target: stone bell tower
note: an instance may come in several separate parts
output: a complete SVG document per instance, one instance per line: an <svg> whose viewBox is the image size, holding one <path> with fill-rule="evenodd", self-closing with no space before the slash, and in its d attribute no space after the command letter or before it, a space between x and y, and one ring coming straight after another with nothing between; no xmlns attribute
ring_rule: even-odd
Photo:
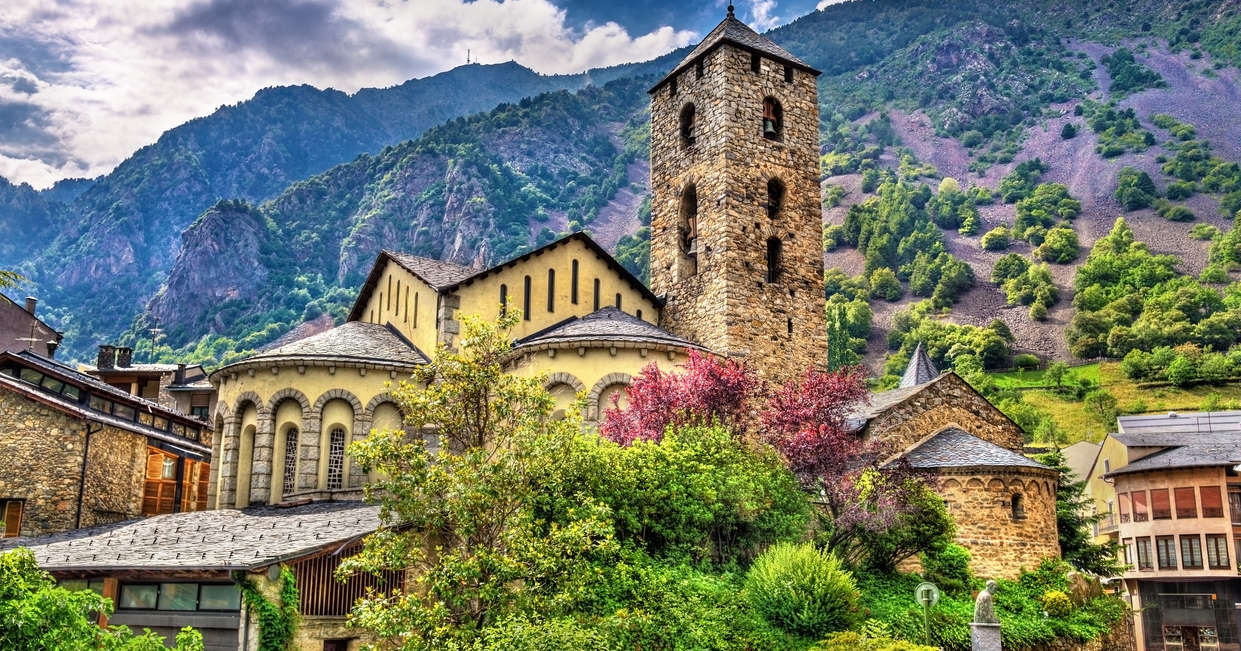
<svg viewBox="0 0 1241 651"><path fill-rule="evenodd" d="M653 292L667 297L661 325L718 353L744 358L765 377L780 378L826 364L821 204L818 157L819 141L816 79L819 72L736 19L730 5L727 17L667 76L651 90L651 179L652 193L651 275Z"/></svg>

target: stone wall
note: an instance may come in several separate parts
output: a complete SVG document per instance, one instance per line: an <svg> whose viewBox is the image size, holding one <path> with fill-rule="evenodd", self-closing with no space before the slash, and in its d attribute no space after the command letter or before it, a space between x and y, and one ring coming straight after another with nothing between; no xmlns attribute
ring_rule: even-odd
<svg viewBox="0 0 1241 651"><path fill-rule="evenodd" d="M886 410L867 425L865 434L891 443L894 449L907 450L928 437L950 426L956 427L993 444L1021 453L1025 436L1019 427L954 373L946 373L929 383L908 399Z"/></svg>
<svg viewBox="0 0 1241 651"><path fill-rule="evenodd" d="M764 57L758 73L751 70L751 52L726 43L702 57L702 75L693 63L652 93L651 144L652 229L651 266L653 292L667 295L661 326L729 357L746 357L764 377L785 377L826 362L826 336L823 315L821 194L818 183L818 111L816 78L795 68L791 82L785 81L785 65ZM762 136L763 101L767 96L777 99L783 112L782 138L773 141ZM682 203L692 185L696 194L697 235L691 259L681 241L686 228ZM772 217L768 211L768 180L777 179L785 188L780 210ZM780 241L779 275L771 282L768 276L768 240ZM692 144L681 137L681 112L692 102L695 116Z"/></svg>
<svg viewBox="0 0 1241 651"><path fill-rule="evenodd" d="M0 459L4 460L5 471L0 474L0 499L25 499L21 530L23 537L72 530L77 523L79 487L87 426L87 422L10 391L1 391L0 399ZM145 457L145 437L106 426L92 435L80 525L86 526L139 516Z"/></svg>
<svg viewBox="0 0 1241 651"><path fill-rule="evenodd" d="M1055 503L1055 475L1053 471L1030 468L1016 468L1006 471L994 468L964 469L940 472L936 492L943 497L957 526L956 542L971 551L971 569L976 576L987 578L1016 578L1023 569L1033 569L1045 558L1059 556ZM1020 513L1014 514L1013 505L1014 496L1019 496L1023 507Z"/></svg>

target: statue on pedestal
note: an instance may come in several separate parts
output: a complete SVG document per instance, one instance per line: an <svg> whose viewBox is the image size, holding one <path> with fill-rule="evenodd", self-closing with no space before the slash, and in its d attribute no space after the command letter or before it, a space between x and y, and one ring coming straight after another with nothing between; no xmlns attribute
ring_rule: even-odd
<svg viewBox="0 0 1241 651"><path fill-rule="evenodd" d="M974 616L971 625L972 651L1002 651L1000 621L995 612L993 596L998 586L995 580L988 580L985 587L976 598Z"/></svg>
<svg viewBox="0 0 1241 651"><path fill-rule="evenodd" d="M985 589L980 592L976 599L973 623L996 624L1000 624L995 612L993 599L997 584L994 580L988 580Z"/></svg>

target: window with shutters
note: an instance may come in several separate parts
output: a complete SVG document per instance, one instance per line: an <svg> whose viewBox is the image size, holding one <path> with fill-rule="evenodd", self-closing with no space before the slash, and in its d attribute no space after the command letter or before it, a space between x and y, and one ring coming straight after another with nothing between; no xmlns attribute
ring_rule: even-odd
<svg viewBox="0 0 1241 651"><path fill-rule="evenodd" d="M176 510L175 496L177 484L176 477L176 456L154 448L148 447L142 506L142 516L172 513Z"/></svg>
<svg viewBox="0 0 1241 651"><path fill-rule="evenodd" d="M1197 518L1197 511L1195 495L1195 489L1192 487L1179 487L1174 489L1175 506L1177 519L1188 519Z"/></svg>
<svg viewBox="0 0 1241 651"><path fill-rule="evenodd" d="M1118 501L1120 521L1122 523L1128 523L1130 520L1130 498L1128 493L1120 493L1117 497Z"/></svg>
<svg viewBox="0 0 1241 651"><path fill-rule="evenodd" d="M0 500L0 517L3 521L3 533L1 537L7 538L20 536L24 504L23 500L15 499L9 499L7 500Z"/></svg>
<svg viewBox="0 0 1241 651"><path fill-rule="evenodd" d="M1151 501L1151 515L1153 520L1171 519L1172 515L1169 493L1168 489L1164 488L1160 489L1151 489L1150 493Z"/></svg>
<svg viewBox="0 0 1241 651"><path fill-rule="evenodd" d="M327 473L327 489L340 489L343 485L343 473L345 442L345 429L336 426L330 431Z"/></svg>
<svg viewBox="0 0 1241 651"><path fill-rule="evenodd" d="M1148 520L1147 495L1145 491L1136 491L1131 494L1133 510L1133 522L1144 522Z"/></svg>
<svg viewBox="0 0 1241 651"><path fill-rule="evenodd" d="M1205 518L1220 517L1224 516L1221 493L1219 486L1199 486L1199 492L1202 512L1201 516Z"/></svg>

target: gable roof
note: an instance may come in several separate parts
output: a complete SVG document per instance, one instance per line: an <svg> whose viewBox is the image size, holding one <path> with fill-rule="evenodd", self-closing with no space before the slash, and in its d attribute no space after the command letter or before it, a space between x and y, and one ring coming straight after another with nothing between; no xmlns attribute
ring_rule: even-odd
<svg viewBox="0 0 1241 651"><path fill-rule="evenodd" d="M1174 412L1121 416L1116 419L1120 434L1139 434L1148 432L1177 433L1241 432L1241 410L1228 410L1207 412Z"/></svg>
<svg viewBox="0 0 1241 651"><path fill-rule="evenodd" d="M1232 466L1241 463L1241 431L1231 433L1218 433L1207 436L1196 436L1182 437L1178 443L1163 450L1141 458L1106 474L1105 477L1141 472L1201 467Z"/></svg>
<svg viewBox="0 0 1241 651"><path fill-rule="evenodd" d="M921 393L946 381L959 383L993 408L996 415L1020 430L1020 426L1008 416L993 405L953 371L947 371L924 383L910 387L900 387L886 391L870 394L866 403L854 407L846 416L846 424L850 431L857 432L865 429L870 422L888 410L907 401Z"/></svg>
<svg viewBox="0 0 1241 651"><path fill-rule="evenodd" d="M50 571L184 570L249 570L308 555L327 547L347 544L379 527L379 507L358 502L319 502L293 507L256 507L243 510L213 510L173 513L44 536L0 540L0 549L22 546L30 548L41 568Z"/></svg>
<svg viewBox="0 0 1241 651"><path fill-rule="evenodd" d="M541 255L572 242L579 242L605 262L608 267L624 281L658 308L664 304L645 284L626 269L608 252L583 231L578 231L505 261L484 269L479 269L386 251L382 251L360 292L348 317L348 321L356 321L361 318L365 305L378 282L384 264L390 260L403 266L402 260L412 263L437 282L418 276L442 294L447 293L481 280L501 270ZM419 272L409 267L405 267L417 276Z"/></svg>
<svg viewBox="0 0 1241 651"><path fill-rule="evenodd" d="M1051 470L1045 466L1022 455L974 436L958 428L947 428L919 444L901 456L915 469L931 469L981 467L1000 467L1009 468L1018 467Z"/></svg>
<svg viewBox="0 0 1241 651"><path fill-rule="evenodd" d="M331 329L252 356L222 367L213 372L213 376L230 367L257 362L276 362L302 360L317 360L327 362L377 363L405 367L429 363L427 356L390 325L382 325L359 321L350 321Z"/></svg>
<svg viewBox="0 0 1241 651"><path fill-rule="evenodd" d="M731 4L725 19L719 24L679 63L648 92L653 93L669 79L698 59L718 47L726 43L745 49L800 68L817 76L820 72L769 39L759 34L743 22L736 18Z"/></svg>
<svg viewBox="0 0 1241 651"><path fill-rule="evenodd" d="M585 316L569 318L515 342L514 348L518 348L546 344L557 344L605 340L619 342L644 343L702 349L702 347L612 306L608 306Z"/></svg>
<svg viewBox="0 0 1241 651"><path fill-rule="evenodd" d="M922 343L919 342L908 363L899 384L899 388L907 388L917 386L928 382L938 377L940 373L928 356Z"/></svg>

